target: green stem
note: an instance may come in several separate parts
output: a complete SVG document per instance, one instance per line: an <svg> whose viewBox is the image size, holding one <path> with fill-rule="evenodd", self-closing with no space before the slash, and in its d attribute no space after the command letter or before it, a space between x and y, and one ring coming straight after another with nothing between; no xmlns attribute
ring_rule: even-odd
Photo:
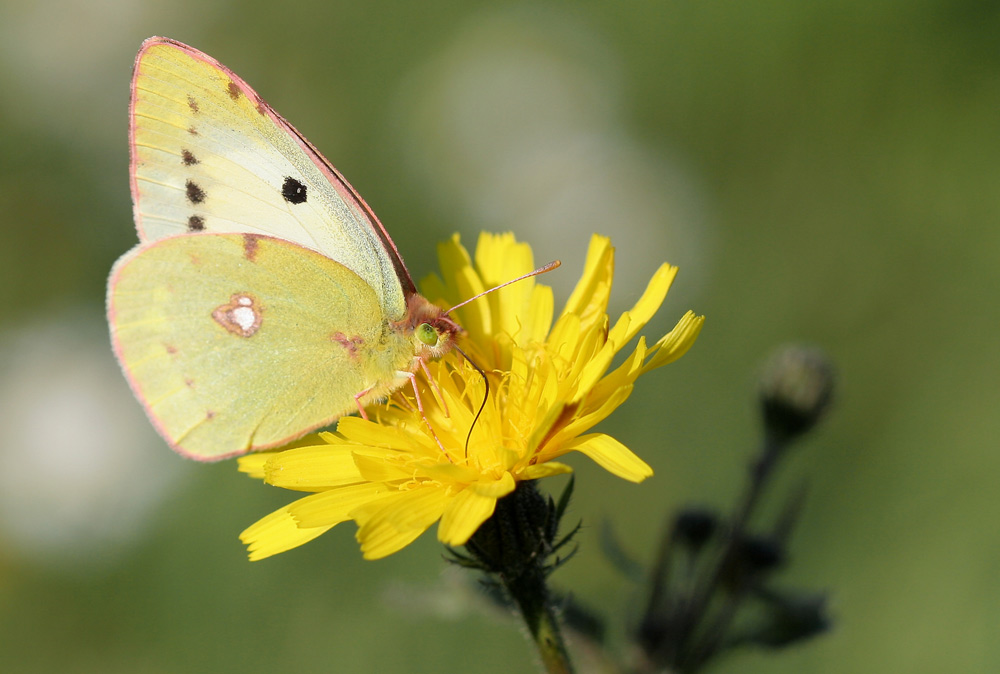
<svg viewBox="0 0 1000 674"><path fill-rule="evenodd" d="M573 670L558 619L549 601L543 575L539 573L531 573L532 579L522 577L519 582L508 584L507 588L518 607L530 634L535 643L546 671L550 674L571 674Z"/></svg>
<svg viewBox="0 0 1000 674"><path fill-rule="evenodd" d="M784 439L768 434L765 438L760 452L751 465L749 482L740 502L730 521L730 528L714 566L700 593L692 603L686 621L688 632L685 637L693 642L696 637L695 630L703 626L709 605L719 586L725 567L734 553L736 544L740 541L760 499L764 489L785 446ZM688 643L686 656L678 669L682 672L696 672L714 652L732 619L739 600L739 596L734 596L728 606L723 607L713 626L694 643Z"/></svg>
<svg viewBox="0 0 1000 674"><path fill-rule="evenodd" d="M515 491L498 501L493 516L483 523L466 545L478 567L493 577L516 605L537 648L546 671L552 674L571 674L573 670L547 584L547 576L550 571L545 562L553 552L558 515L553 504L539 493L534 482L521 482Z"/></svg>

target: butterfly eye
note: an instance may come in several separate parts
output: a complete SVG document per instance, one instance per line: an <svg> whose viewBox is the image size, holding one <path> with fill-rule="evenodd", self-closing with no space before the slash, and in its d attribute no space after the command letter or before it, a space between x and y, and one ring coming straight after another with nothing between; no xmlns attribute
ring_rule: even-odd
<svg viewBox="0 0 1000 674"><path fill-rule="evenodd" d="M423 323L416 329L416 336L421 342L429 346L436 346L439 340L439 336L435 328L430 323Z"/></svg>

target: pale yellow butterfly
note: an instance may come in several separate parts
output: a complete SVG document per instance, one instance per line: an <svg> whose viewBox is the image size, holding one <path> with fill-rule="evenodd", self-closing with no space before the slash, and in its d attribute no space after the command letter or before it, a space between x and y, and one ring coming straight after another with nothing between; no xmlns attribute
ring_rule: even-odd
<svg viewBox="0 0 1000 674"><path fill-rule="evenodd" d="M402 386L425 360L441 356L451 348L462 329L443 311L419 295L392 241L375 215L339 172L298 132L229 69L194 48L156 36L143 42L135 63L130 114L131 186L140 244L117 261L109 278L107 308L113 347L132 388L158 430L174 450L195 459L214 460L281 445L383 397Z"/></svg>

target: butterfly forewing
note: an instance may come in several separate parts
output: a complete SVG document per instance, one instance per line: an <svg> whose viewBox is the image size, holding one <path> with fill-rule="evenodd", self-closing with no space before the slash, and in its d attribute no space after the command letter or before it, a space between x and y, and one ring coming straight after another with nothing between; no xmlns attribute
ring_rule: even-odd
<svg viewBox="0 0 1000 674"><path fill-rule="evenodd" d="M138 55L134 72L131 115L132 185L137 227L142 241L152 241L176 234L206 232L263 234L291 241L317 251L351 269L373 289L387 317L398 321L406 312L406 295L412 291L412 283L381 225L344 179L243 81L213 59L191 48L160 37L147 41Z"/></svg>

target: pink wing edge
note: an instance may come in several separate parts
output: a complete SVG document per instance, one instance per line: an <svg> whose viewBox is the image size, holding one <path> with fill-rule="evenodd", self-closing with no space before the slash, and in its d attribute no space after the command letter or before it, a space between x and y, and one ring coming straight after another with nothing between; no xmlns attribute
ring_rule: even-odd
<svg viewBox="0 0 1000 674"><path fill-rule="evenodd" d="M109 278L106 299L106 311L110 329L111 344L115 356L133 394L140 403L151 424L172 450L186 458L202 462L210 463L283 446L315 430L329 425L351 412L336 414L272 443L257 445L223 454L207 456L190 452L171 436L153 411L138 382L126 365L117 331L115 306L113 300L113 291L124 268L142 252L174 239L187 238L194 236L245 236L238 233L203 232L179 234L162 238L152 242L138 244L119 258L113 266ZM317 251L283 239L262 235L250 235L259 238L263 238L298 247L320 257L326 257Z"/></svg>
<svg viewBox="0 0 1000 674"><path fill-rule="evenodd" d="M338 191L347 203L353 203L366 217L391 260L407 300L418 291L392 239L371 208L336 168L293 126L280 115L251 87L233 71L212 57L188 45L166 37L154 36L144 40L134 62L129 105L130 186L133 199L133 214L140 240L144 239L141 223L142 219L139 207L139 196L136 173L137 159L135 145L135 122L136 84L142 59L148 50L157 46L166 46L174 48L223 72L243 93L250 100L255 102L259 112L269 117L277 125L291 136Z"/></svg>

